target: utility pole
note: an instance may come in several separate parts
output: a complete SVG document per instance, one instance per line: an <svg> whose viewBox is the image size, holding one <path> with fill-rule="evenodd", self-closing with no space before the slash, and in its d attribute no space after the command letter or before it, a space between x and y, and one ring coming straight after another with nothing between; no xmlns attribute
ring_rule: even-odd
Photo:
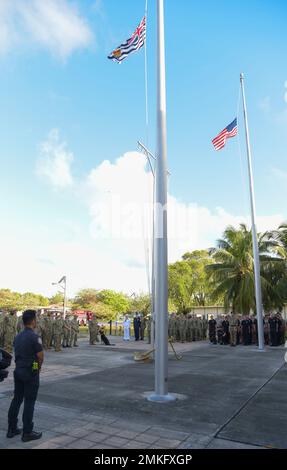
<svg viewBox="0 0 287 470"><path fill-rule="evenodd" d="M60 279L61 280L55 283L52 283L52 285L56 285L60 286L63 290L63 296L64 294L63 301L63 317L65 320L66 312L66 300L67 295L66 294L67 282L66 276L64 276Z"/></svg>

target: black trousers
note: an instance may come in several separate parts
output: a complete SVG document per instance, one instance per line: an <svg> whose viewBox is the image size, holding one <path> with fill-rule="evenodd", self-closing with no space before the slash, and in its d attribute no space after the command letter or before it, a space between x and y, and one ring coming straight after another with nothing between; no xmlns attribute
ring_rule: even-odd
<svg viewBox="0 0 287 470"><path fill-rule="evenodd" d="M138 341L139 339L139 328L135 328L134 331L135 336L135 340Z"/></svg>
<svg viewBox="0 0 287 470"><path fill-rule="evenodd" d="M278 338L277 333L275 329L270 329L270 334L271 346L278 346Z"/></svg>
<svg viewBox="0 0 287 470"><path fill-rule="evenodd" d="M216 344L217 340L216 342L216 330L214 329L210 329L209 332L209 339L211 343Z"/></svg>
<svg viewBox="0 0 287 470"><path fill-rule="evenodd" d="M243 340L243 344L245 345L249 345L250 343L250 337L249 333L247 329L243 329L242 334Z"/></svg>
<svg viewBox="0 0 287 470"><path fill-rule="evenodd" d="M10 428L16 429L18 420L18 416L22 402L24 401L24 407L22 419L23 421L23 434L28 434L32 432L33 428L33 422L34 408L37 397L39 386L39 373L33 373L24 369L20 370L14 370L14 396L9 409L8 416L8 423Z"/></svg>
<svg viewBox="0 0 287 470"><path fill-rule="evenodd" d="M217 330L217 333L218 343L222 345L223 343L223 330Z"/></svg>

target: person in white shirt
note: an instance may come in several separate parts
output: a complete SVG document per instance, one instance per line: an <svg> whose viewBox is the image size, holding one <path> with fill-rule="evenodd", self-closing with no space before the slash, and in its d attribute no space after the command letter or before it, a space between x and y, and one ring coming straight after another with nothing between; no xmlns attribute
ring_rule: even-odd
<svg viewBox="0 0 287 470"><path fill-rule="evenodd" d="M130 320L127 315L123 323L124 331L124 341L129 341L130 339Z"/></svg>

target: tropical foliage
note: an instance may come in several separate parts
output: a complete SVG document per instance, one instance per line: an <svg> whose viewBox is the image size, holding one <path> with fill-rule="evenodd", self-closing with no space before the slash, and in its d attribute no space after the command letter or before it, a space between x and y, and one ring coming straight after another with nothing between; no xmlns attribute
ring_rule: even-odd
<svg viewBox="0 0 287 470"><path fill-rule="evenodd" d="M115 320L119 314L126 313L129 309L130 302L128 296L122 293L120 293L110 290L82 289L84 290L79 291L75 298L74 298L72 302L72 306L74 310L82 309L91 311L97 314L100 319L104 320Z"/></svg>
<svg viewBox="0 0 287 470"><path fill-rule="evenodd" d="M212 288L212 299L223 302L227 310L230 308L240 313L248 313L255 310L256 303L255 298L252 234L243 223L238 230L230 226L225 231L222 239L218 240L217 248L211 249L210 254L214 262L205 268ZM258 235L258 244L260 260L261 275L262 297L264 309L279 308L283 306L285 301L283 293L283 286L286 281L286 262L280 253L279 236L268 232Z"/></svg>
<svg viewBox="0 0 287 470"><path fill-rule="evenodd" d="M44 297L44 296L31 293L26 293L22 294L17 292L14 292L8 289L0 289L0 310L9 310L13 309L18 310L22 310L28 307L34 308L41 306L49 306L49 299Z"/></svg>
<svg viewBox="0 0 287 470"><path fill-rule="evenodd" d="M189 312L192 306L203 306L208 304L211 299L211 293L206 271L206 266L212 263L212 259L207 251L202 250L184 254L182 260L169 266L169 296L178 313L185 313Z"/></svg>

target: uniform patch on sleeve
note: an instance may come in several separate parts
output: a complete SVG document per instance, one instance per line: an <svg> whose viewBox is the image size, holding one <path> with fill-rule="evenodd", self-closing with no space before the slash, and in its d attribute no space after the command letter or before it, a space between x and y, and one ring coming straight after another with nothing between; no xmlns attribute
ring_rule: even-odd
<svg viewBox="0 0 287 470"><path fill-rule="evenodd" d="M39 336L38 339L38 343L42 345L42 340Z"/></svg>

